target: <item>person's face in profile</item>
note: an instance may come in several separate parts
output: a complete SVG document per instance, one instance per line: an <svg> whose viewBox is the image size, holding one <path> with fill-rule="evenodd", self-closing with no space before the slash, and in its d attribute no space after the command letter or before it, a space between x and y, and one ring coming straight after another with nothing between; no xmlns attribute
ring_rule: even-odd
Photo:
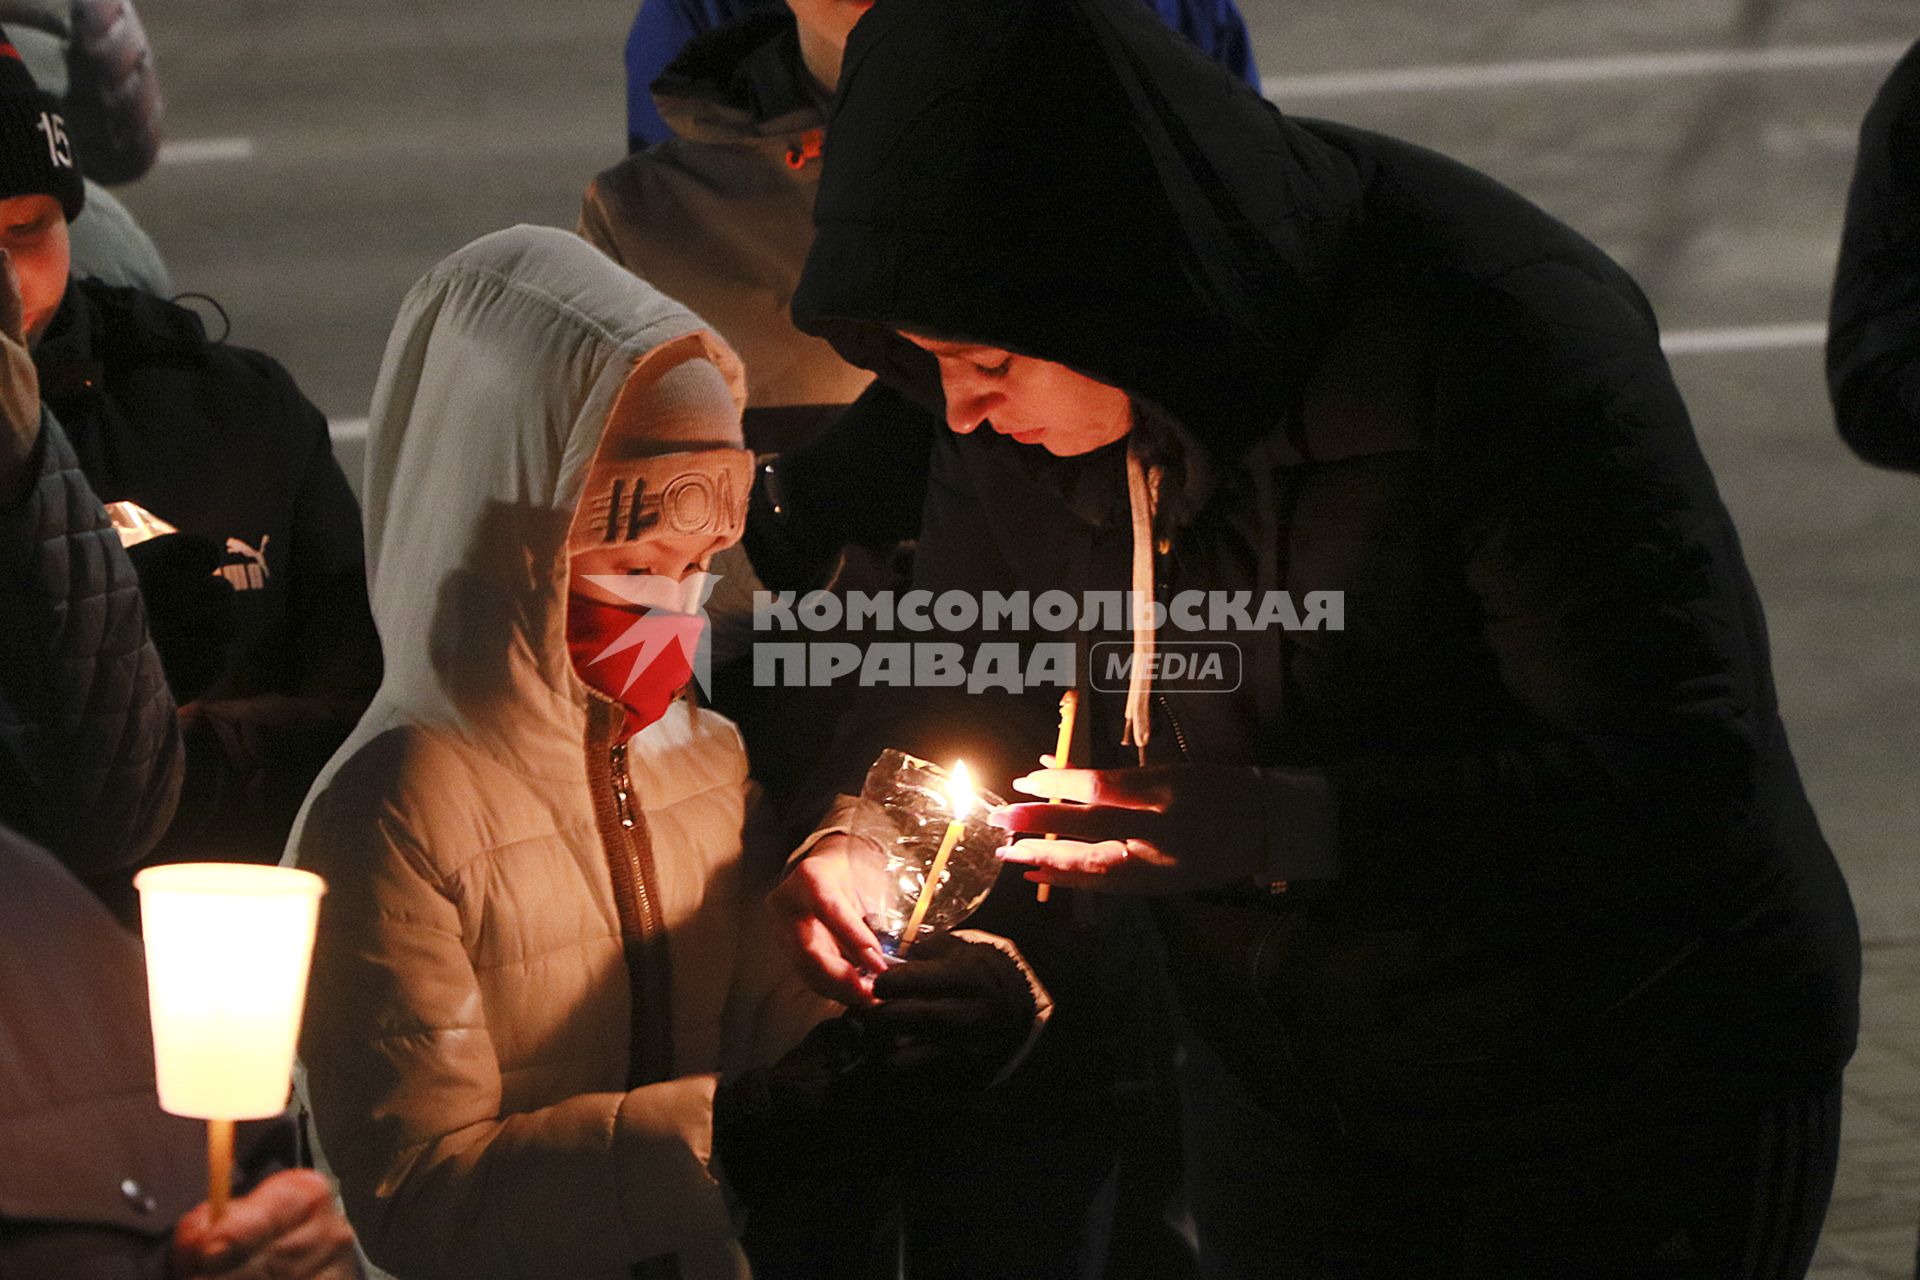
<svg viewBox="0 0 1920 1280"><path fill-rule="evenodd" d="M933 355L938 363L946 405L947 426L956 433L968 435L983 425L1022 444L1037 445L1062 458L1088 453L1127 436L1131 423L1131 409L1126 393L1059 364L980 344L946 341L903 332L905 338Z"/></svg>
<svg viewBox="0 0 1920 1280"><path fill-rule="evenodd" d="M65 296L71 260L67 224L60 201L47 194L31 194L0 199L0 247L10 255L19 281L23 327L29 346L43 334Z"/></svg>

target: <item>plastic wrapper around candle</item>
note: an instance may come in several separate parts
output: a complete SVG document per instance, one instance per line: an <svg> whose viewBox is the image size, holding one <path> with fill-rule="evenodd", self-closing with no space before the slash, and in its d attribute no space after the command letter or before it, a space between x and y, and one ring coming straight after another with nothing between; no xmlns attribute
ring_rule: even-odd
<svg viewBox="0 0 1920 1280"><path fill-rule="evenodd" d="M865 919L889 957L897 957L902 937L953 816L948 769L890 748L870 766L851 825L855 884ZM915 940L958 926L983 903L1003 867L993 852L1007 840L1004 832L986 823L987 814L1003 801L989 792L975 789L963 831L940 876Z"/></svg>

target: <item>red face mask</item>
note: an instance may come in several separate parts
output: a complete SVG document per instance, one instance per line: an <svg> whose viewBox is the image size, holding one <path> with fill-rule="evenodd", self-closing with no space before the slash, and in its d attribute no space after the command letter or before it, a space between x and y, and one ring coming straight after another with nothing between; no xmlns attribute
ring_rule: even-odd
<svg viewBox="0 0 1920 1280"><path fill-rule="evenodd" d="M658 720L693 675L692 659L706 622L703 616L657 609L624 608L570 593L568 600L566 638L575 671L584 683L619 704L626 712L625 734L635 733Z"/></svg>

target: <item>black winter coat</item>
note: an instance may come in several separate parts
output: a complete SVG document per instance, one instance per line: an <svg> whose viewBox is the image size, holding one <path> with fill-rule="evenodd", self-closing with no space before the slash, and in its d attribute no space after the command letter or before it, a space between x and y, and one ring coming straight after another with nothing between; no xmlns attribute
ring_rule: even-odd
<svg viewBox="0 0 1920 1280"><path fill-rule="evenodd" d="M934 362L893 330L982 343L1061 363L1129 392L1175 441L1155 572L1162 599L1188 589L1344 592L1344 630L1236 633L1247 671L1239 691L1157 694L1150 757L1311 771L1333 788L1338 856L1339 878L1282 893L1224 892L1162 901L1156 909L1187 1017L1269 1106L1320 1108L1384 1141L1424 1150L1490 1137L1534 1108L1573 1099L1637 1100L1795 1091L1832 1082L1856 1036L1859 937L1846 889L1804 795L1777 711L1760 605L1639 289L1600 250L1492 180L1418 147L1337 125L1289 119L1186 49L1126 0L894 0L863 19L850 44L795 318L936 411L941 402ZM937 446L914 584L929 589L1125 589L1130 555L1122 446L1062 460L984 430ZM1004 706L875 693L834 753L842 787L887 743L950 754L960 738L1020 770L1051 742L1052 690ZM1093 695L1082 761L1121 767L1119 695Z"/></svg>
<svg viewBox="0 0 1920 1280"><path fill-rule="evenodd" d="M211 341L191 311L139 292L76 279L34 355L45 402L65 426L87 479L104 502L131 500L184 532L221 548L220 574L234 587L234 630L208 690L180 708L189 761L179 814L159 856L277 862L293 818L319 769L358 720L381 676L378 642L367 602L358 507L332 452L325 420L278 363L256 352ZM154 598L149 614L180 613L180 602ZM150 596L170 584L148 581L142 587Z"/></svg>
<svg viewBox="0 0 1920 1280"><path fill-rule="evenodd" d="M1920 471L1920 42L1899 63L1877 97L1862 126L1832 302L1827 357L1829 386L1841 435L1862 458L1877 465Z"/></svg>
<svg viewBox="0 0 1920 1280"><path fill-rule="evenodd" d="M103 875L130 866L154 847L174 817L184 760L173 698L148 633L138 580L101 503L92 491L59 424L43 410L32 485L16 504L0 506L0 822L41 843L78 875Z"/></svg>

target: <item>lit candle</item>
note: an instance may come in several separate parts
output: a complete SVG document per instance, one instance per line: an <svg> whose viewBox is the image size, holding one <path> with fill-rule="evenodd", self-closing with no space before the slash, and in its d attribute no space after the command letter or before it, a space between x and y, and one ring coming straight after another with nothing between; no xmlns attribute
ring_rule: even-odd
<svg viewBox="0 0 1920 1280"><path fill-rule="evenodd" d="M929 868L909 920L900 937L898 953L902 958L906 957L930 908L935 892L951 855L965 831L965 817L974 799L965 763L957 761L947 786L952 814L937 853Z"/></svg>
<svg viewBox="0 0 1920 1280"><path fill-rule="evenodd" d="M1053 764L1056 769L1065 769L1070 767L1071 748L1078 703L1077 689L1069 689L1062 695L1059 705L1059 726ZM1038 902L1045 903L1050 899L1050 885L1044 883L1037 885L1036 897ZM1048 797L1052 803L1059 804L1061 796L1057 792ZM1047 833L1043 839L1050 841L1058 839L1054 833Z"/></svg>
<svg viewBox="0 0 1920 1280"><path fill-rule="evenodd" d="M230 1190L233 1121L278 1116L286 1107L323 881L313 873L289 868L240 864L198 863L147 868L138 874L159 1102L164 1111L209 1121L209 1199L212 1221L220 1221Z"/></svg>

